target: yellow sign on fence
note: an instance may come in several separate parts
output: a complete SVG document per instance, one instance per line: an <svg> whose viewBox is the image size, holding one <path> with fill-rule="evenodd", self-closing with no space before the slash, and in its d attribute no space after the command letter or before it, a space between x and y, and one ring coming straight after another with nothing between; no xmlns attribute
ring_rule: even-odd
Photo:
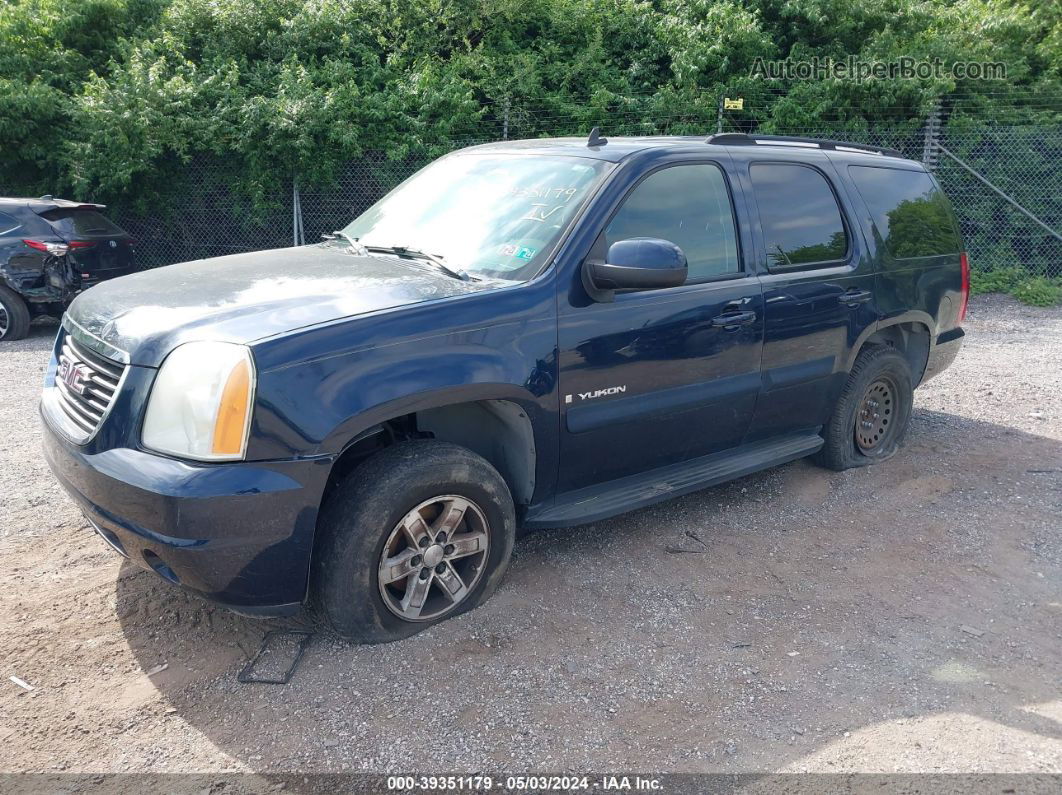
<svg viewBox="0 0 1062 795"><path fill-rule="evenodd" d="M743 98L732 99L728 98L724 98L724 110L743 110Z"/></svg>

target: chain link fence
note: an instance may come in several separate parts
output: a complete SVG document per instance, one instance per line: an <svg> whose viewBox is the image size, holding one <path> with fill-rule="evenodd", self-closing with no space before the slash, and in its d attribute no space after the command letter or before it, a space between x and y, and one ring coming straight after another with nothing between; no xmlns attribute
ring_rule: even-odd
<svg viewBox="0 0 1062 795"><path fill-rule="evenodd" d="M1062 191L1062 131L1059 127L965 125L943 129L940 144L956 158L942 154L935 172L959 215L972 267L984 271L1021 268L1038 276L1062 277ZM994 190L982 180L988 180L999 192Z"/></svg>
<svg viewBox="0 0 1062 795"><path fill-rule="evenodd" d="M965 119L939 125L932 118L927 125L881 126L854 132L824 125L814 129L785 129L775 133L842 140L895 148L909 158L929 162L958 214L972 266L980 271L1019 268L1036 275L1062 278L1062 141L1062 128L1055 126L1011 126ZM433 159L426 153L411 154L397 161L377 152L347 163L331 185L306 185L291 177L253 198L241 189L240 163L217 159L195 159L180 171L181 190L168 195L182 197L159 211L145 214L115 208L115 220L133 235L144 267L214 256L317 241L321 235L342 228L384 194ZM506 118L504 125L486 124L483 137L454 143L454 148L522 134L524 126ZM573 125L554 120L549 130L536 122L535 134L571 134ZM600 122L604 134L617 134L606 119ZM630 124L618 119L615 127L627 133ZM653 133L642 124L636 132ZM728 124L723 131L737 131Z"/></svg>
<svg viewBox="0 0 1062 795"><path fill-rule="evenodd" d="M237 161L203 156L192 160L175 171L164 201L151 201L151 212L138 212L117 204L109 208L108 215L131 235L135 242L138 265L147 269L179 262L291 245L293 224L292 183L288 179L275 189L255 196L245 189L241 164Z"/></svg>

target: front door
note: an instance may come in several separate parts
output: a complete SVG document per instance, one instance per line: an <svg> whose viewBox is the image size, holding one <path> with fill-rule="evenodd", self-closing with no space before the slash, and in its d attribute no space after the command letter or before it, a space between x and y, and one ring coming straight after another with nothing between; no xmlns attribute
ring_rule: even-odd
<svg viewBox="0 0 1062 795"><path fill-rule="evenodd" d="M637 237L661 238L679 245L686 255L690 271L685 286L656 290L618 291L612 303L591 302L577 283L559 311L559 377L562 423L558 492L569 491L736 446L741 442L752 417L759 387L763 321L763 307L758 279L743 267L728 179L718 162L674 164L650 172L632 187L597 238L589 257L604 260L611 243Z"/></svg>

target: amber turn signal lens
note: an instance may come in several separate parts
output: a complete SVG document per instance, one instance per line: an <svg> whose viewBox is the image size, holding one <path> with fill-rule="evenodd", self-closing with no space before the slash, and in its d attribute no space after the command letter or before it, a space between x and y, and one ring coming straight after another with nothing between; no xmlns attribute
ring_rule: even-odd
<svg viewBox="0 0 1062 795"><path fill-rule="evenodd" d="M250 411L251 376L249 362L240 360L231 371L222 393L213 435L212 452L217 455L238 455L242 453Z"/></svg>

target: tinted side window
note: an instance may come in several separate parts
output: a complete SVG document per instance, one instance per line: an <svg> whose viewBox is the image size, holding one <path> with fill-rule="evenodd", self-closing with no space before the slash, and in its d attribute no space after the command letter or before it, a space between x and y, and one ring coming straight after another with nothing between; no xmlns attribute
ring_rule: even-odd
<svg viewBox="0 0 1062 795"><path fill-rule="evenodd" d="M765 240L769 270L776 270L816 263L843 261L848 249L848 241L840 209L833 191L822 174L811 167L783 164L752 164L750 172Z"/></svg>
<svg viewBox="0 0 1062 795"><path fill-rule="evenodd" d="M877 234L894 258L905 258L957 253L961 249L949 203L929 175L923 172L877 167L849 166L849 172L871 213Z"/></svg>
<svg viewBox="0 0 1062 795"><path fill-rule="evenodd" d="M669 167L648 176L629 195L605 231L606 244L637 237L653 237L668 240L682 248L688 260L688 282L694 282L725 274L739 272L735 224L728 191L722 171L714 165L704 164Z"/></svg>
<svg viewBox="0 0 1062 795"><path fill-rule="evenodd" d="M123 230L97 211L91 210L78 210L59 209L47 211L41 214L60 234L80 236L113 236L125 234Z"/></svg>
<svg viewBox="0 0 1062 795"><path fill-rule="evenodd" d="M0 212L0 235L5 235L20 226L20 222L15 218L8 214Z"/></svg>

